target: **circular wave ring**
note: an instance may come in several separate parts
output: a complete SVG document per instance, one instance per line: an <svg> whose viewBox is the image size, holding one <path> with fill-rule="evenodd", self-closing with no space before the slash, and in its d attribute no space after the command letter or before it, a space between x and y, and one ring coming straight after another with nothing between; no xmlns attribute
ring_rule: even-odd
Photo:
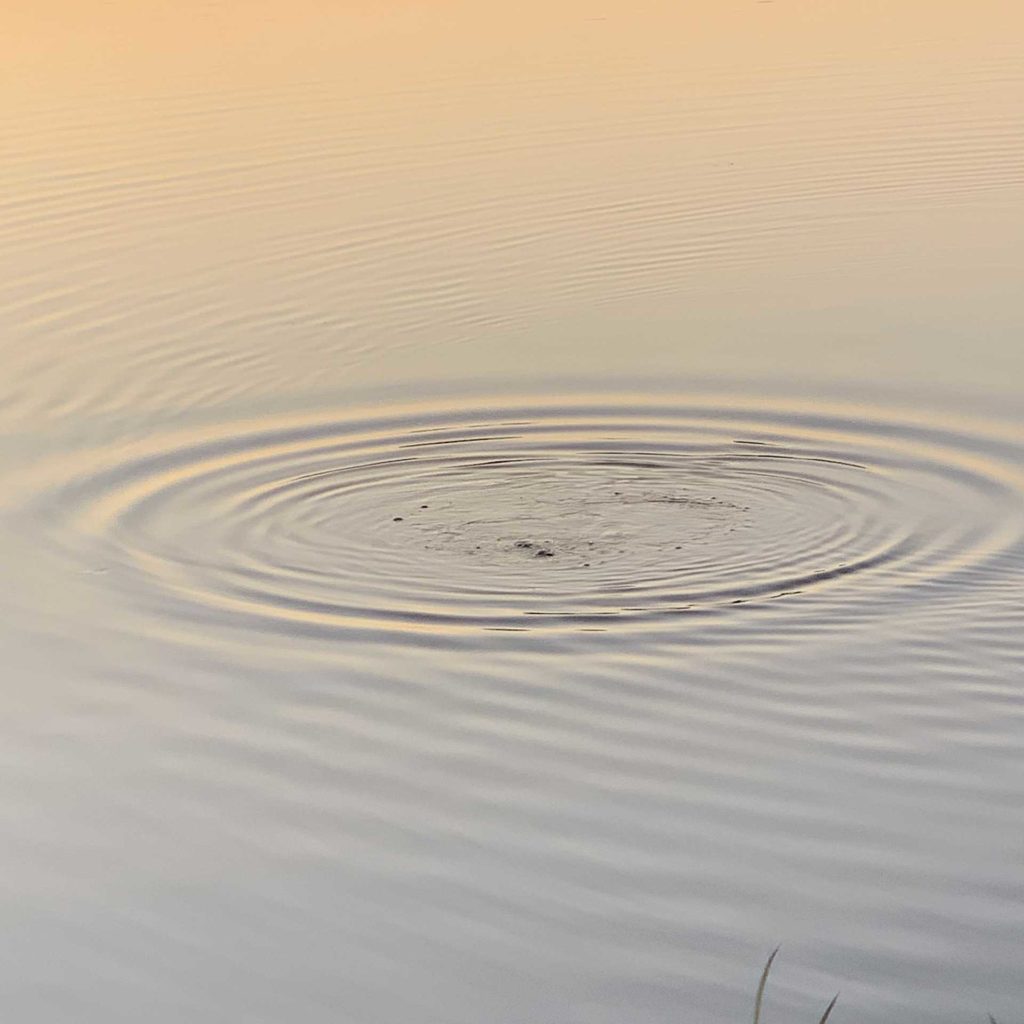
<svg viewBox="0 0 1024 1024"><path fill-rule="evenodd" d="M792 597L827 596L833 619L880 600L896 586L925 583L980 564L1020 538L1021 485L1012 461L992 439L882 418L752 406L726 401L616 401L435 408L237 431L222 437L156 438L139 457L97 453L96 465L43 494L57 537L88 535L137 600L156 595L162 612L173 605L192 617L220 615L262 628L428 630L609 628L615 622L675 628L689 616Z"/></svg>

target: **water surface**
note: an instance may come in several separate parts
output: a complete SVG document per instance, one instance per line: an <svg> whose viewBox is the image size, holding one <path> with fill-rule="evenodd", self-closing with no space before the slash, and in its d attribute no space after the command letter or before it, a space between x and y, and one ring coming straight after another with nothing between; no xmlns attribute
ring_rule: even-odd
<svg viewBox="0 0 1024 1024"><path fill-rule="evenodd" d="M0 640L4 653L4 989L13 1018L59 1021L645 1022L746 1020L763 956L783 943L770 998L775 1015L810 1020L841 987L837 1021L1016 1019L1021 1006L1024 593L1024 355L1019 287L1024 86L1010 5L784 3L584 5L569 1L499 11L461 4L68 4L55 1L13 11L3 40L0 391Z"/></svg>

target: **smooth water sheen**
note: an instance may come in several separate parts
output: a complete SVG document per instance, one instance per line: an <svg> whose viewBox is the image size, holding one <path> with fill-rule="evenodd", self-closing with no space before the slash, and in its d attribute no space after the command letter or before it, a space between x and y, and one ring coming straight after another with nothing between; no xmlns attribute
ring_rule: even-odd
<svg viewBox="0 0 1024 1024"><path fill-rule="evenodd" d="M772 1020L815 1021L838 988L837 1022L1018 1020L1024 1007L1024 317L1017 293L1024 220L1024 87L1017 8L998 3L583 5L571 0L499 11L466 4L53 3L15 10L3 38L0 326L0 650L3 656L3 981L6 1014L22 1022L578 1023L745 1022L766 953L782 942L766 1002Z"/></svg>

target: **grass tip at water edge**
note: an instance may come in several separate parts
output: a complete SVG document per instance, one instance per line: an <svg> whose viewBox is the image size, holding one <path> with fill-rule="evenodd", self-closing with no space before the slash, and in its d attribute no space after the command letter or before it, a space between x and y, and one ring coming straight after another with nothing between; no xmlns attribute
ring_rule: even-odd
<svg viewBox="0 0 1024 1024"><path fill-rule="evenodd" d="M770 954L763 969L756 992L753 1019L753 1024L760 1024L763 999L768 977L775 959L781 947L777 946ZM819 1024L826 1024L839 998L839 993L836 993L826 1008L818 1023ZM990 1016L990 1024L997 1024Z"/></svg>

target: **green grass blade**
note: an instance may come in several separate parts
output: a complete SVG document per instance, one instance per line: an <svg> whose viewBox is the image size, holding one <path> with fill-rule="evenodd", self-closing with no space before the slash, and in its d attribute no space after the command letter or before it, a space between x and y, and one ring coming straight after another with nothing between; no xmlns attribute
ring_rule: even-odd
<svg viewBox="0 0 1024 1024"><path fill-rule="evenodd" d="M839 997L839 993L837 993L827 1007L818 1024L826 1024L827 1021Z"/></svg>
<svg viewBox="0 0 1024 1024"><path fill-rule="evenodd" d="M771 967L780 947L776 947L770 955L763 970L757 990L756 994L754 1010L753 1024L759 1024L764 992Z"/></svg>

